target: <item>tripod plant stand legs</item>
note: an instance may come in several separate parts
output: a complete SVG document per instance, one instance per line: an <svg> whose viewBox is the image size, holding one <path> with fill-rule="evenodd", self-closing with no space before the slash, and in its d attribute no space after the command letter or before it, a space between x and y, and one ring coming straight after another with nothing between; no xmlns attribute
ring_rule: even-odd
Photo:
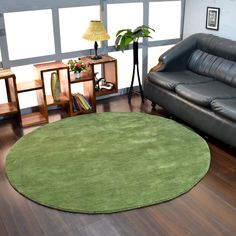
<svg viewBox="0 0 236 236"><path fill-rule="evenodd" d="M133 92L133 86L135 74L135 67L137 70L137 74L139 86L140 93L142 100L142 102L144 102L144 98L143 91L141 83L139 71L138 54L138 42L134 42L133 45L133 71L131 83L128 94L128 102L131 103L131 99Z"/></svg>
<svg viewBox="0 0 236 236"><path fill-rule="evenodd" d="M139 72L139 68L138 64L134 64L133 67L133 71L131 83L128 94L128 102L131 103L131 99L133 92L133 86L135 74L135 68L137 68L137 72L139 87L140 93L142 100L142 102L144 102L144 98L143 91L140 78Z"/></svg>

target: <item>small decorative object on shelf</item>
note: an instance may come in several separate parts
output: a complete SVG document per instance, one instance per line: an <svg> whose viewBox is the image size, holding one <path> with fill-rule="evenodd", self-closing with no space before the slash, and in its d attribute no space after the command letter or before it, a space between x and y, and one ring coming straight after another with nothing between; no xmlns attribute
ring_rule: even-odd
<svg viewBox="0 0 236 236"><path fill-rule="evenodd" d="M79 58L76 60L72 60L72 59L68 61L68 64L71 72L72 70L75 74L76 79L77 78L81 78L81 73L82 71L86 71L88 66L84 61Z"/></svg>
<svg viewBox="0 0 236 236"><path fill-rule="evenodd" d="M79 79L80 77L81 79L81 72L75 72L75 77Z"/></svg>
<svg viewBox="0 0 236 236"><path fill-rule="evenodd" d="M96 71L95 76L95 90L98 91L103 90L101 89L108 90L112 90L114 86L114 84L110 82L107 82L105 78L97 78L98 71L97 73Z"/></svg>
<svg viewBox="0 0 236 236"><path fill-rule="evenodd" d="M52 96L55 102L56 101L60 101L60 82L58 76L59 75L55 72L52 72L51 75L51 88Z"/></svg>
<svg viewBox="0 0 236 236"><path fill-rule="evenodd" d="M98 60L94 60L89 56L81 58L87 65L89 65L87 70L88 74L87 76L93 80L94 81L95 93L95 97L100 96L105 96L111 94L117 93L118 91L117 69L117 59L105 54L102 54L102 59ZM98 75L98 70L100 74L101 72L101 76ZM98 79L101 78L101 80Z"/></svg>

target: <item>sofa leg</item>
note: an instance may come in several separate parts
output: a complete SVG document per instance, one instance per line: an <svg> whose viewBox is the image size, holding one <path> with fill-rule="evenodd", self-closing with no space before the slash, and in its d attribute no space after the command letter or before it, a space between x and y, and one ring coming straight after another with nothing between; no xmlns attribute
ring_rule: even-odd
<svg viewBox="0 0 236 236"><path fill-rule="evenodd" d="M156 108L155 107L156 105L153 101L151 105L152 106L152 110L154 110L155 112Z"/></svg>

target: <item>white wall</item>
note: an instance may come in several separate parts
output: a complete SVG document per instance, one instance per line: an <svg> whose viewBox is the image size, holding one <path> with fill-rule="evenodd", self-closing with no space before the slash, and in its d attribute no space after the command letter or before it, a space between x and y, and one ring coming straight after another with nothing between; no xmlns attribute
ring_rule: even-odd
<svg viewBox="0 0 236 236"><path fill-rule="evenodd" d="M185 11L184 28L183 37L185 38L191 34L200 32L213 34L234 40L236 40L236 0L186 0ZM206 11L207 7L216 7L220 8L220 14L219 31L205 29L206 19Z"/></svg>

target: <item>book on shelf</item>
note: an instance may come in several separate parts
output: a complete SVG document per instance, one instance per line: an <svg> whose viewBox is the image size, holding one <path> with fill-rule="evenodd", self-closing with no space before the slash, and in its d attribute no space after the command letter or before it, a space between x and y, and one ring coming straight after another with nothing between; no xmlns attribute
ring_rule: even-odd
<svg viewBox="0 0 236 236"><path fill-rule="evenodd" d="M88 108L88 109L92 109L91 105L90 104L86 98L85 98L83 94L81 94L79 95L83 98L82 99L86 104Z"/></svg>
<svg viewBox="0 0 236 236"><path fill-rule="evenodd" d="M84 109L85 110L89 110L89 106L88 108L87 104L84 99L81 95L82 94L77 94L76 96L80 102L80 103Z"/></svg>
<svg viewBox="0 0 236 236"><path fill-rule="evenodd" d="M77 112L78 111L75 100L75 98L72 94L72 108L73 112Z"/></svg>
<svg viewBox="0 0 236 236"><path fill-rule="evenodd" d="M84 109L81 104L79 100L78 96L74 96L75 107L77 108L77 111L83 111Z"/></svg>
<svg viewBox="0 0 236 236"><path fill-rule="evenodd" d="M92 107L89 102L86 98L86 97L79 93L77 93L72 95L72 104L73 110L74 112L87 110L91 110L92 108Z"/></svg>

